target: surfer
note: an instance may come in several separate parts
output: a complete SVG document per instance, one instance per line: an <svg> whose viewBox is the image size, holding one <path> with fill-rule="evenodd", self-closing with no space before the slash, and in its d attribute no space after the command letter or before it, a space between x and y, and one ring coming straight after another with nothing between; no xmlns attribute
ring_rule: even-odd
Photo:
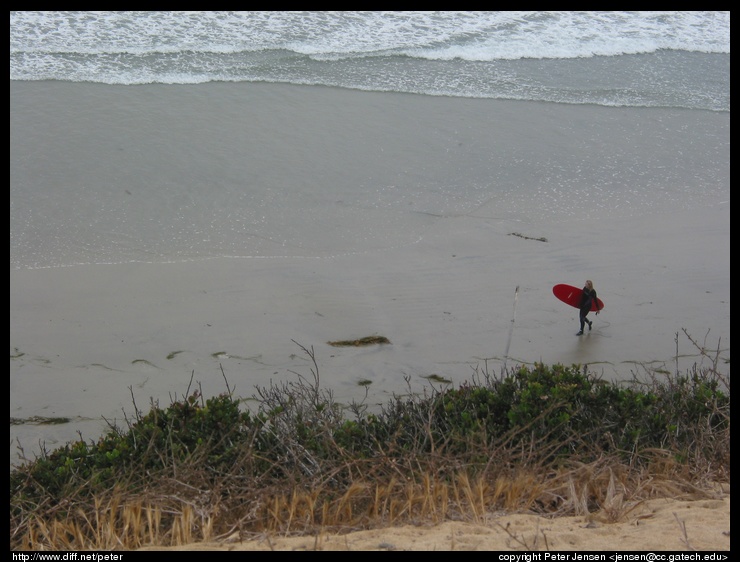
<svg viewBox="0 0 740 562"><path fill-rule="evenodd" d="M595 313L597 316L599 313L599 306L596 291L595 291L591 280L587 280L583 289L579 307L580 311L579 318L580 316L580 330L577 335L583 335L586 322L589 327L589 332L592 328L592 321L587 320L587 314L591 311L592 305L595 305L597 309Z"/></svg>

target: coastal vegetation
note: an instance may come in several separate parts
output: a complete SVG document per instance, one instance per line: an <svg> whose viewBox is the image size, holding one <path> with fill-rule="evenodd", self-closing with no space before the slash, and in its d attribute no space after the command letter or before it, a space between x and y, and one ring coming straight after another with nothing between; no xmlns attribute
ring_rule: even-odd
<svg viewBox="0 0 740 562"><path fill-rule="evenodd" d="M133 549L148 545L170 546L238 537L244 539L264 534L304 535L453 519L475 521L493 511L532 512L547 515L591 515L605 522L620 521L645 499L659 497L705 497L730 478L730 393L729 360L697 343L687 334L702 360L687 371L641 369L626 383L608 382L583 365L523 365L492 374L485 364L474 369L469 380L457 387L430 378L426 392L395 397L375 411L364 402L341 405L321 383L319 364L313 349L297 344L310 359L310 375L296 374L298 379L260 388L247 400L235 396L222 369L227 392L206 399L203 389L192 387L165 407L152 400L146 413L134 403L123 427L113 426L97 441L78 440L24 462L10 474L10 550Z"/></svg>

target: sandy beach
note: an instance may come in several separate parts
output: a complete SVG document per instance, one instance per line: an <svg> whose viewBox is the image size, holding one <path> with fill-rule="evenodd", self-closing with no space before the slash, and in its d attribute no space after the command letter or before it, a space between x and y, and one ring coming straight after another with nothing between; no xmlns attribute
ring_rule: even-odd
<svg viewBox="0 0 740 562"><path fill-rule="evenodd" d="M321 382L341 402L364 402L371 409L398 393L421 392L431 384L460 384L479 373L536 362L586 365L610 380L625 380L650 370L683 370L719 355L722 367L730 360L730 244L729 159L729 117L705 112L649 111L375 94L322 88L219 86L184 91L164 89L166 100L196 113L205 91L218 102L204 120L221 120L239 87L250 93L267 130L282 133L282 143L260 153L260 138L245 140L258 159L290 160L293 151L308 151L291 164L302 168L346 147L348 130L362 130L361 141L335 165L340 184L358 174L368 186L373 176L380 186L352 201L320 167L308 174L279 166L266 182L305 182L294 199L287 190L276 207L264 207L266 237L248 236L244 251L230 255L10 269L10 464L18 463L19 445L28 458L78 438L95 439L111 424L156 399L164 404L187 393L192 378L207 396L231 390L247 398L257 387L310 375L313 365L300 346L314 350ZM230 537L166 550L417 550L706 551L729 550L729 485L697 498L656 499L633 505L617 523L598 515L548 519L529 514L489 514L474 522L456 521L306 537ZM11 184L72 182L80 167L102 173L121 209L144 214L152 203L136 203L138 185L158 169L108 175L100 136L113 130L126 139L126 115L102 128L93 120L79 127L80 146L70 149L77 168L59 167L56 143L38 137L39 124L26 110L85 99L86 111L103 115L108 104L151 101L152 88L125 90L96 86L11 84ZM641 165L654 182L665 169L673 185L685 173L688 185L631 205L611 195L572 207L530 188L519 193L511 187L545 173L552 162L572 158L557 142L564 122L593 178L620 164L628 177ZM506 197L445 196L421 202L388 194L407 168L420 184L448 173L443 181L501 181ZM580 286L589 277L607 306L584 336L577 337L577 311L554 299L551 289L557 282ZM463 120L467 129L460 153L440 165L434 158L452 147L428 142L433 132L458 128ZM389 338L389 345L337 349L326 342L375 335ZM717 129L717 147L708 147L690 135L672 135L684 129L709 131ZM727 180L727 193L694 191L704 176ZM208 174L240 175L228 153ZM380 171L381 157L366 163L367 150L383 144L392 156ZM166 160L180 148L196 161L184 132L162 156ZM404 116L404 138L387 138L387 126ZM30 146L49 157L33 169L25 159ZM55 221L55 206L80 196L74 189L42 212ZM162 166L185 169L172 180L185 183L192 171L180 160ZM294 139L285 132L286 123L301 124ZM198 144L212 145L214 132L198 136ZM237 135L237 128L224 127L215 136ZM626 133L651 122L636 139ZM605 164L606 153L617 150L621 156ZM333 122L337 104L346 120ZM332 139L328 148L307 141ZM11 219L26 213L11 205ZM513 157L522 162L505 169ZM450 383L432 382L432 374Z"/></svg>
<svg viewBox="0 0 740 562"><path fill-rule="evenodd" d="M729 345L729 271L723 288L721 274L703 265L702 247L729 246L715 225L730 222L727 210L709 210L703 218L687 215L680 222L666 216L661 238L660 262L642 267L659 291L644 291L636 299L629 287L645 286L627 266L642 250L639 234L627 244L633 255L618 257L625 249L600 251L613 257L589 277L611 280L602 284L606 310L594 318L594 330L577 339L577 312L556 300L549 289L559 281L579 282L576 273L562 267L550 269L538 280L537 273L553 256L543 248L561 243L537 243L498 233L507 256L490 255L485 239L474 241L475 227L447 234L438 244L432 238L394 255L369 255L330 259L219 259L177 264L133 264L11 271L11 418L70 417L71 424L11 426L11 435L30 445L42 439L51 447L76 437L78 429L91 438L106 427L100 418L121 420L123 412L148 406L150 396L168 404L170 396L186 393L192 371L207 395L227 391L220 366L239 395L248 396L259 386L311 373L308 358L294 342L315 349L323 385L332 389L339 401L365 400L362 380L371 380L369 404L383 403L394 393L407 393L406 376L418 392L428 383L424 377L435 374L459 384L487 365L492 372L501 367L512 318L516 286L520 287L508 364L540 362L589 365L607 378L626 377L632 372L643 372L638 364L675 366L676 334L684 328L701 343L707 329L710 348L722 337L723 357ZM386 335L392 344L365 348L332 348L327 341L359 338L370 335ZM684 253L669 250L686 229L698 259L693 265ZM686 337L679 333L678 352L685 366L701 359ZM609 246L603 220L588 246L604 235L603 247ZM492 271L494 261L519 264L516 269ZM409 253L428 254L415 266ZM466 253L473 243L482 254Z"/></svg>
<svg viewBox="0 0 740 562"><path fill-rule="evenodd" d="M30 458L42 443L48 450L79 437L94 439L125 412L186 393L192 374L207 396L226 391L224 376L239 396L252 396L255 387L310 374L311 363L298 345L314 348L323 387L331 388L338 400L380 404L395 393L422 392L433 374L458 385L479 371L536 362L588 365L608 379L624 380L648 366L682 370L705 360L683 332L730 362L730 292L729 115L701 111L649 110L431 97L277 85L208 85L174 90L163 86L120 88L97 85L11 82L11 185L77 185L69 178L87 169L103 175L121 209L137 210L137 186L157 173L157 168L108 175L103 138L114 138L125 148L136 141L126 127L165 127L157 108L132 126L129 114L107 116L105 128L91 118L78 120L69 140L73 168L59 166L58 144L38 132L40 124L59 135L65 123L52 106L78 107L91 117L109 107L169 104L193 115L190 129L172 138L162 157L174 180L186 181L186 163L167 164L167 158L208 159L208 175L240 176L240 159L250 158L250 172L267 173L256 164L270 157L281 162L263 181L301 185L300 196L280 198L278 207L265 208L267 238L249 237L250 247L237 256L10 269L10 415L21 423L11 425L10 462L17 460L18 441ZM548 171L560 177L593 166L578 182L621 171L628 177L669 178L665 193L630 206L606 193L591 209L538 195L534 182ZM446 196L420 201L388 195L402 177L414 177L415 184L438 181L464 183L500 182L505 197ZM555 299L550 289L559 282L581 286L588 277L607 306L584 337L576 337L578 312ZM245 94L263 133L244 137L238 124L228 125ZM392 344L365 348L333 348L327 341L385 335ZM337 187L353 181L368 188L353 201ZM706 176L727 189L699 192L696 185ZM44 157L32 168L28 155L31 147ZM209 120L222 123L217 131L196 128ZM240 134L243 142L235 154L229 147ZM388 135L402 118L402 135ZM47 424L48 418L67 418L69 423ZM212 164L217 137L220 160ZM718 141L707 147L703 135ZM21 212L11 205L11 220Z"/></svg>
<svg viewBox="0 0 740 562"><path fill-rule="evenodd" d="M446 522L439 525L406 525L374 530L358 531L339 535L325 534L308 537L258 537L240 541L238 537L216 542L206 542L171 548L146 547L140 550L197 551L473 551L536 551L605 552L644 551L709 552L730 551L730 503L728 486L725 493L718 489L716 498L692 501L673 499L650 500L633 506L623 521L606 523L597 516L545 518L527 514L497 514L488 516L477 522Z"/></svg>
<svg viewBox="0 0 740 562"><path fill-rule="evenodd" d="M656 130L643 130L624 173L642 165L653 178L672 165L671 178L706 168L727 182L727 193L671 196L631 206L605 204L590 212L538 198L536 190L507 199L426 202L382 201L386 190L373 191L361 206L317 187L326 177L320 172L279 178L304 181L323 202L284 198L279 214L267 218L269 236L234 256L10 269L10 461L16 464L20 446L28 458L78 438L94 439L136 407L146 411L151 399L164 404L187 393L191 377L207 396L231 390L245 398L257 387L310 375L312 364L300 346L314 350L322 383L340 402L364 402L372 409L396 394L423 392L433 374L456 386L478 373L537 362L586 365L609 380L626 380L649 369L683 370L719 355L723 367L730 359L730 234L729 175L729 117L703 112L646 111L478 100L435 99L312 88L264 86L245 89L257 100L262 117L279 130L279 107L292 108L290 120L315 137L304 108L326 112L322 139L334 139L333 151L346 142L346 126L363 129L362 142L338 168L349 178L367 149L387 138L376 131L396 119L422 123L386 145L395 155L377 180L388 190L400 168L429 165L425 182L442 169L459 180L480 182L490 172L504 184L531 181L527 169L543 173L544 162L567 157L556 143L559 122L566 122L581 147L596 139L580 157L600 168L605 152L634 141L625 131L650 121ZM548 519L526 514L491 514L478 521L400 527L312 537L235 537L183 547L188 550L729 550L729 485L706 497L661 499L640 503L614 524L596 516ZM71 103L74 96L88 96L87 111L101 111L119 95L141 104L154 89L121 90L96 86L11 84L11 179L25 185L57 179L53 149L35 135L36 119L18 119L14 106ZM584 336L577 338L578 312L554 298L551 287L559 282L580 286L589 277L607 306ZM465 117L471 145L443 166L433 162L443 145L421 155L413 146ZM388 337L390 345L337 349L326 342L375 335ZM222 85L205 89L216 102L209 119L220 119L234 90ZM32 143L52 160L50 167L29 168L22 155ZM114 183L124 202L135 199L137 176L131 173ZM72 154L83 168L102 161L94 146ZM326 125L337 103L350 123ZM524 162L517 170L501 171L498 167L518 153ZM716 127L720 152L706 147L703 139ZM284 140L278 160L307 139ZM102 134L92 120L81 128L80 138ZM488 149L498 156L490 166L474 166ZM663 139L658 167L649 149L658 138ZM687 127L701 130L698 138L670 134ZM399 210L400 205L439 208L440 212ZM125 136L124 116L108 124ZM691 162L679 156L702 142ZM186 104L178 89L168 101ZM287 226L283 239L274 234L280 222ZM488 117L473 126L484 108ZM312 152L302 164L319 158ZM201 144L214 140L205 132Z"/></svg>

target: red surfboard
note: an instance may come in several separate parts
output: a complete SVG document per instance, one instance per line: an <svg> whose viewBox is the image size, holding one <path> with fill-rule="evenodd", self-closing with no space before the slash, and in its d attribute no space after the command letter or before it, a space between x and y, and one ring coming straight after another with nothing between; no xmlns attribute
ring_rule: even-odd
<svg viewBox="0 0 740 562"><path fill-rule="evenodd" d="M580 301L583 290L577 287L565 284L558 284L553 287L553 294L561 301L575 308L579 308ZM598 309L595 302L592 304L591 311L595 312L603 309L604 305L603 301L597 297L598 305Z"/></svg>

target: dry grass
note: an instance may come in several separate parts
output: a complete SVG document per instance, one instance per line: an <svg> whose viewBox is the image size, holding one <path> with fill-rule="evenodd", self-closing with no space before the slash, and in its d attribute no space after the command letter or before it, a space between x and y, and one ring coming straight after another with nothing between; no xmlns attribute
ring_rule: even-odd
<svg viewBox="0 0 740 562"><path fill-rule="evenodd" d="M435 482L426 474L420 483L390 482L384 485L356 482L333 500L318 501L322 491L294 491L268 496L252 503L248 511L228 528L217 533L213 523L218 514L201 511L186 501L175 501L171 507L163 507L161 498L125 500L119 492L104 500L96 499L87 509L81 506L63 520L31 516L20 536L11 537L17 550L129 550L147 546L176 546L238 537L243 540L263 535L319 535L326 532L337 533L409 523L440 523L449 519L483 523L491 512L546 513L552 516L569 515L586 515L603 523L614 523L626 520L634 509L647 499L657 497L710 498L713 492L651 474L643 478L624 478L628 471L623 468L621 478L616 475L620 467L601 461L552 475L546 480L534 472L513 477L500 477L491 482L483 477L472 479L461 473L454 482ZM532 549L541 548L535 532L535 543L526 546Z"/></svg>

